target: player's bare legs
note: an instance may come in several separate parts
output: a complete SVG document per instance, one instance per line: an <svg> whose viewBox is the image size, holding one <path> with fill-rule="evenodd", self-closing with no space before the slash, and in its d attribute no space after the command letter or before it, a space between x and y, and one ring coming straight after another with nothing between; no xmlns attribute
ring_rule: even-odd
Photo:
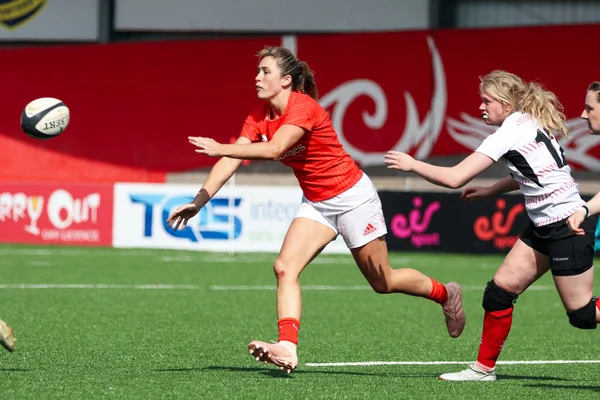
<svg viewBox="0 0 600 400"><path fill-rule="evenodd" d="M520 295L532 284L549 271L549 262L548 257L530 247L520 240L518 240L507 255L499 268L496 272L493 279L496 284L507 291L516 295Z"/></svg>
<svg viewBox="0 0 600 400"><path fill-rule="evenodd" d="M432 283L429 277L414 269L406 268L392 269L389 262L387 245L383 236L357 248L351 249L352 254L359 268L375 292L383 294L396 292L408 294L415 296L425 297L432 291Z"/></svg>
<svg viewBox="0 0 600 400"><path fill-rule="evenodd" d="M15 332L7 324L7 323L0 319L0 344L8 350L12 352L14 349L16 338L15 340L13 333Z"/></svg>
<svg viewBox="0 0 600 400"><path fill-rule="evenodd" d="M375 292L384 294L389 293L402 293L432 299L442 305L449 334L453 337L458 337L463 331L465 324L465 318L462 306L462 289L457 283L453 282L443 285L431 278L414 269L406 268L392 269L389 262L387 246L383 236L360 247L351 250L355 260L361 271Z"/></svg>
<svg viewBox="0 0 600 400"><path fill-rule="evenodd" d="M296 350L301 313L301 295L299 277L303 269L321 252L324 247L336 237L335 232L327 226L307 218L294 218L287 232L279 255L274 264L274 270L277 280L277 311L279 330L279 340L277 344L258 341L252 341L249 345L249 352L259 361L274 364L289 372L297 367L298 361Z"/></svg>
<svg viewBox="0 0 600 400"><path fill-rule="evenodd" d="M444 374L439 377L443 380L464 381L492 381L496 379L494 368L497 360L510 331L512 324L513 303L520 294L549 270L549 262L548 257L528 246L522 240L518 240L510 251L494 276L493 280L488 283L483 296L483 305L485 310L482 337L480 343L477 361L471 364L468 369L455 373Z"/></svg>
<svg viewBox="0 0 600 400"><path fill-rule="evenodd" d="M571 276L553 276L555 284L558 291L565 309L569 313L577 312L579 310L584 310L587 305L590 309L594 309L596 322L600 322L600 312L598 300L592 299L592 292L594 277L594 269L593 266L582 274ZM593 302L594 306L589 305Z"/></svg>
<svg viewBox="0 0 600 400"><path fill-rule="evenodd" d="M277 280L277 312L278 318L294 318L299 319L301 315L301 301L299 277L302 271L323 249L329 243L336 238L335 232L327 226L307 218L295 218L291 224L284 239L280 253L274 264L274 270Z"/></svg>

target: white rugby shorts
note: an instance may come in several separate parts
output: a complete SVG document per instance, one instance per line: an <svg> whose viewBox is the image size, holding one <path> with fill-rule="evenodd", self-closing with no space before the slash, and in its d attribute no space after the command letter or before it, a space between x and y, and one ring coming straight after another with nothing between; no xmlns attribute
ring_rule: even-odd
<svg viewBox="0 0 600 400"><path fill-rule="evenodd" d="M387 233L381 202L376 190L368 176L364 172L362 178L353 186L344 192L332 198L323 201L313 202L304 197L295 218L303 217L313 220L329 227L337 234L342 236L349 249L360 247Z"/></svg>

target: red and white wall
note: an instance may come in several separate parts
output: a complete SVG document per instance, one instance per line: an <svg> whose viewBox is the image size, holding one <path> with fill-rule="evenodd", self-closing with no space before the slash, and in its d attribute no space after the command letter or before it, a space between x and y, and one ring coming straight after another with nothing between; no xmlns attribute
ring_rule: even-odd
<svg viewBox="0 0 600 400"><path fill-rule="evenodd" d="M322 104L330 112L341 140L354 159L362 165L382 165L384 152L391 149L408 152L418 157L458 155L470 152L490 132L479 120L478 77L495 69L506 69L528 80L538 80L556 93L563 104L571 128L572 140L562 142L573 168L600 171L600 140L590 136L580 116L588 83L600 79L596 66L600 57L583 38L600 35L600 26L589 26L478 30L422 31L363 34L301 35L296 37L147 43L91 44L36 48L0 49L1 68L0 85L8 95L0 97L0 150L0 181L45 181L98 183L125 182L164 182L166 173L190 171L212 165L216 159L197 155L187 142L187 135L209 136L224 143L238 137L245 116L256 104L254 87L255 53L265 45L289 44L314 69ZM24 106L32 99L43 96L58 97L70 107L72 114L71 125L60 137L44 142L31 139L20 131L19 116Z"/></svg>

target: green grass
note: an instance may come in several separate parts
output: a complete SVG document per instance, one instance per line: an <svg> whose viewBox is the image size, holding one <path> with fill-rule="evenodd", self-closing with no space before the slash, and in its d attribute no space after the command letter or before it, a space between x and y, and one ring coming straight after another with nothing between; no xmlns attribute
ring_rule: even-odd
<svg viewBox="0 0 600 400"><path fill-rule="evenodd" d="M456 280L466 287L464 301L468 324L461 338L453 339L447 335L440 306L428 301L401 295L380 296L368 290L305 290L299 353L301 366L289 376L272 367L256 363L246 351L248 341L277 339L274 290L214 290L211 286L274 285L271 254L217 254L177 251L0 246L0 284L22 284L193 285L190 289L165 290L65 288L30 289L6 288L0 289L0 316L15 328L18 341L15 353L0 352L0 391L4 398L76 399L89 398L137 398L141 399L188 398L290 398L453 399L538 398L555 399L597 398L600 394L600 364L530 365L499 365L499 381L457 383L438 381L438 374L464 369L464 365L394 365L323 367L305 366L309 363L380 361L473 361L476 355L482 322L481 290L501 261L500 256L474 256L415 253L392 254L395 267L413 267L442 281ZM505 360L600 360L597 331L580 331L570 326L555 290L530 290L517 302L512 331L500 359ZM366 282L349 256L321 256L302 275L302 285L366 286ZM545 276L536 286L552 286L551 276Z"/></svg>

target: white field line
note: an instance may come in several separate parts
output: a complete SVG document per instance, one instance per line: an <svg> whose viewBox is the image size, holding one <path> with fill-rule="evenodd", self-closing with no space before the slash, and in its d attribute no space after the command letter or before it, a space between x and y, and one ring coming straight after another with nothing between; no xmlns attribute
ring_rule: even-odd
<svg viewBox="0 0 600 400"><path fill-rule="evenodd" d="M187 252L184 254L167 254L160 250L126 250L122 249L104 250L95 250L59 249L0 249L0 256L11 255L16 255L34 257L83 257L87 256L94 257L154 257L163 262L198 263L207 262L230 263L246 263L259 264L264 263L270 265L275 261L277 254L267 254L241 253L232 256L225 253L201 253ZM312 261L312 264L328 264L351 265L355 263L350 256L338 255L323 255ZM415 261L406 257L393 259L396 264L407 264Z"/></svg>
<svg viewBox="0 0 600 400"><path fill-rule="evenodd" d="M109 289L132 290L196 290L203 289L206 287L197 285L181 285L159 284L132 285L118 284L0 284L0 289Z"/></svg>
<svg viewBox="0 0 600 400"><path fill-rule="evenodd" d="M53 263L48 261L29 261L25 264L34 267L48 267L53 266Z"/></svg>
<svg viewBox="0 0 600 400"><path fill-rule="evenodd" d="M277 257L276 253L268 254L244 253L240 253L233 255L229 255L225 253L208 253L189 251L183 251L183 254L165 254L165 250L157 249L118 249L102 250L94 249L90 250L82 249L49 248L45 249L20 249L0 249L0 256L7 255L19 255L37 257L51 256L70 257L92 256L93 257L157 257L159 260L167 262L210 262L255 263L253 264L263 263L272 264ZM351 256L344 254L323 254L311 262L311 264L327 264L354 265L354 261ZM390 255L390 261L393 265L400 264L421 263L424 262L411 257ZM435 260L430 260L424 267L441 263Z"/></svg>
<svg viewBox="0 0 600 400"><path fill-rule="evenodd" d="M277 257L277 253L262 253L242 252L231 255L224 253L215 253L200 251L182 250L177 254L177 250L161 249L133 249L124 248L102 249L78 249L58 247L54 248L0 248L0 256L7 255L19 255L33 257L88 257L152 257L161 262L184 263L225 263L248 264L264 264L270 267ZM395 254L390 254L389 261L392 266L414 265L418 269L426 269L432 267L438 267L445 264L442 253L437 257L433 256L425 262L421 258ZM353 258L347 254L322 254L310 263L314 265L355 266ZM497 269L500 264L482 260L475 268L479 269ZM451 268L469 269L474 268L471 264L466 263L462 264L454 264ZM0 266L4 261L0 259Z"/></svg>
<svg viewBox="0 0 600 400"><path fill-rule="evenodd" d="M165 284L59 284L0 284L0 289L108 289L131 290L201 290L206 288L206 286L198 285ZM354 291L358 290L371 291L371 287L366 285L346 286L314 285L307 285L300 288L305 291ZM276 285L256 285L254 286L209 286L208 289L216 291L276 291ZM554 286L544 286L540 285L531 287L527 290L535 290L540 291L555 290ZM482 291L484 286L464 286L462 291Z"/></svg>
<svg viewBox="0 0 600 400"><path fill-rule="evenodd" d="M253 256L237 256L218 255L196 256L167 256L159 257L160 261L167 262L192 263L210 262L217 263L240 263L263 264L267 266L271 266L277 257L276 253L272 256L267 257ZM337 258L318 257L310 263L313 264L351 265L355 264L352 259ZM397 259L392 263L399 264L408 264L414 261L407 259Z"/></svg>
<svg viewBox="0 0 600 400"><path fill-rule="evenodd" d="M141 250L123 251L117 250L113 251L107 250L108 251L100 250L84 250L55 248L41 249L0 249L0 255L14 255L37 256L83 256L87 255L92 256L156 256L161 254L157 251L147 251Z"/></svg>
<svg viewBox="0 0 600 400"><path fill-rule="evenodd" d="M468 365L471 361L370 361L366 362L348 362L326 363L307 363L303 365L313 367L334 367L357 366L370 366L393 365ZM498 361L497 364L504 365L536 365L559 364L600 364L600 360L522 360L518 361Z"/></svg>
<svg viewBox="0 0 600 400"><path fill-rule="evenodd" d="M331 291L363 290L373 290L370 286L366 285L344 286L322 285L306 285L301 287L302 290ZM255 290L276 290L276 285L258 285L236 286L220 286L216 285L210 287L211 290L222 291L232 291ZM542 291L555 290L555 287L550 285L545 286L543 285L533 285L526 290L531 291ZM483 286L462 286L463 291L482 291L486 288Z"/></svg>

